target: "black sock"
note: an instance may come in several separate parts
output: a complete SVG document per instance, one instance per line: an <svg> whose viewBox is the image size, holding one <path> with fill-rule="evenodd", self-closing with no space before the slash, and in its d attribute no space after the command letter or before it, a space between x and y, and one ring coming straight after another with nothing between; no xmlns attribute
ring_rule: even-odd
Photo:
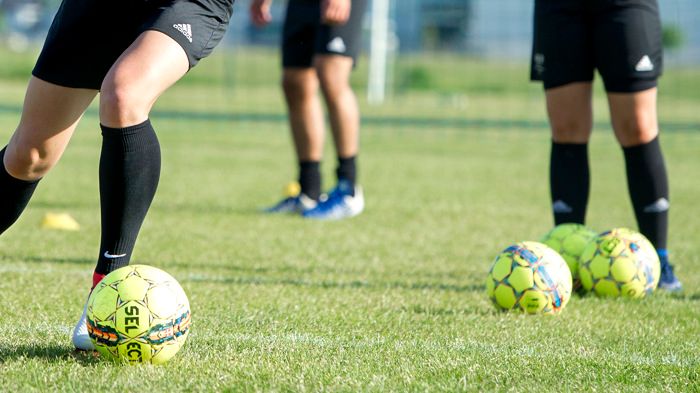
<svg viewBox="0 0 700 393"><path fill-rule="evenodd" d="M336 170L336 173L338 180L344 179L350 181L354 187L356 180L357 175L356 164L356 156L352 156L347 158L338 157L338 166Z"/></svg>
<svg viewBox="0 0 700 393"><path fill-rule="evenodd" d="M299 182L302 193L314 200L319 200L321 192L321 182L320 163L317 161L301 161L299 164Z"/></svg>
<svg viewBox="0 0 700 393"><path fill-rule="evenodd" d="M99 168L102 229L100 253L95 273L106 274L129 263L138 233L155 194L159 179L161 162L159 142L149 120L138 125L117 129L102 126L103 141Z"/></svg>
<svg viewBox="0 0 700 393"><path fill-rule="evenodd" d="M589 193L590 183L587 144L567 144L553 142L550 159L550 189L555 225L566 223L584 223Z"/></svg>
<svg viewBox="0 0 700 393"><path fill-rule="evenodd" d="M625 158L628 187L640 232L646 236L657 249L665 250L667 246L667 241L669 198L669 191L667 174L659 142L658 137L648 143L623 149Z"/></svg>
<svg viewBox="0 0 700 393"><path fill-rule="evenodd" d="M0 235L15 222L24 210L40 180L32 181L26 181L15 178L8 173L3 163L6 147L0 151Z"/></svg>

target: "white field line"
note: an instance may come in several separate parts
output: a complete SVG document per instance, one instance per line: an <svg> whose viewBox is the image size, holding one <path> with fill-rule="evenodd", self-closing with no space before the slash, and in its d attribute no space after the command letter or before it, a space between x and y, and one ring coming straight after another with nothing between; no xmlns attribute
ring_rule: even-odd
<svg viewBox="0 0 700 393"><path fill-rule="evenodd" d="M40 265L42 266L20 266L9 264L4 264L0 263L0 273L28 273L33 275L38 274L43 274L45 275L58 273L65 274L79 274L87 276L92 272L92 268L88 267L81 269L67 269L62 266Z"/></svg>
<svg viewBox="0 0 700 393"><path fill-rule="evenodd" d="M327 349L372 349L385 351L390 350L396 352L417 351L433 353L442 352L457 352L486 354L491 358L502 358L506 356L533 358L540 358L543 348L525 345L504 347L469 339L435 340L413 340L391 339L380 336L367 339L344 339L292 332L294 333L268 335L235 333L230 337L230 341L259 345L263 347L279 347L286 350L289 345L301 347L311 347ZM548 353L551 358L561 357L563 361L569 361L573 358L598 360L598 362L609 361L637 365L659 366L670 365L685 367L700 367L700 357L684 358L671 353L654 357L638 353L605 351L582 352L577 353ZM17 326L0 326L0 344L5 339L19 335L25 337L40 336L44 337L48 334L64 334L67 338L72 331L72 326L64 325L53 325L46 323ZM190 336L190 340L197 340L201 337L194 330ZM223 338L216 336L217 341Z"/></svg>

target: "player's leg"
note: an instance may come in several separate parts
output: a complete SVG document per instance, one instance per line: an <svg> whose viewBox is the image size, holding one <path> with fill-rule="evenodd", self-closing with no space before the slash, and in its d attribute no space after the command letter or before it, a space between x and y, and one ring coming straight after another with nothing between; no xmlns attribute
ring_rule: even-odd
<svg viewBox="0 0 700 393"><path fill-rule="evenodd" d="M305 68L299 67L284 67L282 85L288 112L289 124L294 144L295 151L299 167L299 181L301 189L301 193L315 201L319 200L321 193L321 184L320 163L323 153L325 130L323 112L318 95L319 81L314 69L310 67Z"/></svg>
<svg viewBox="0 0 700 393"><path fill-rule="evenodd" d="M349 19L343 24L338 26L320 25L316 36L314 66L319 77L322 92L327 106L338 162L336 173L338 182L336 187L329 193L328 198L316 207L304 213L305 217L321 219L338 219L355 216L364 210L364 198L361 187L357 186L357 172L356 163L359 150L359 139L360 117L357 100L350 84L350 76L359 53L363 18L367 2L363 0L353 0Z"/></svg>
<svg viewBox="0 0 700 393"><path fill-rule="evenodd" d="M658 126L656 110L656 87L648 90L632 94L612 93L608 94L612 122L615 134L624 152L628 187L639 229L652 243L656 248L662 263L662 276L659 284L660 288L674 291L682 289L680 281L676 278L668 258L668 218L670 205L668 177L658 135Z"/></svg>
<svg viewBox="0 0 700 393"><path fill-rule="evenodd" d="M318 74L322 91L327 107L336 151L339 163L337 170L338 180L349 180L354 186L356 179L355 159L359 150L359 139L360 117L357 100L354 92L350 85L350 74L353 68L353 61L352 57L333 55L317 55L314 60L314 67Z"/></svg>
<svg viewBox="0 0 700 393"><path fill-rule="evenodd" d="M534 32L531 79L543 81L552 135L552 141L550 157L550 191L554 220L556 225L568 222L583 224L589 195L589 169L587 148L592 128L592 100L593 60L587 15L583 2L562 1L554 2L537 0L535 5Z"/></svg>
<svg viewBox="0 0 700 393"><path fill-rule="evenodd" d="M9 143L0 153L3 165L0 166L0 226L0 234L13 224L23 211L31 197L40 179L57 163L64 151L84 111L97 94L96 90L68 88L60 86L32 77L27 88L21 120Z"/></svg>
<svg viewBox="0 0 700 393"><path fill-rule="evenodd" d="M283 70L282 87L288 111L289 124L298 164L298 177L300 192L290 195L265 211L272 213L298 213L316 206L321 196L321 180L320 163L323 154L324 138L324 121L322 107L318 96L319 82L315 71L312 67L313 43L320 17L320 3L309 2L302 0L290 0L287 7L282 36L282 60Z"/></svg>
<svg viewBox="0 0 700 393"><path fill-rule="evenodd" d="M317 55L314 60L314 66L318 74L323 94L328 110L338 162L336 171L337 179L337 186L329 192L328 198L320 203L314 208L304 212L304 217L319 219L340 219L354 216L362 212L364 208L364 198L361 187L356 184L357 176L356 161L359 148L359 111L355 94L350 86L349 79L353 66L353 61L351 57L335 55Z"/></svg>
<svg viewBox="0 0 700 393"><path fill-rule="evenodd" d="M161 94L184 75L189 69L188 58L182 47L170 37L158 31L147 31L142 34L121 56L107 74L102 85L100 99L100 117L103 139L99 170L102 228L99 255L95 275L101 276L129 263L138 233L155 194L160 174L160 146L154 130L148 117L152 106Z"/></svg>
<svg viewBox="0 0 700 393"><path fill-rule="evenodd" d="M148 115L156 99L201 59L210 53L223 36L232 11L231 4L206 5L192 2L175 2L165 7L154 5L152 10L144 9L145 29L121 53L112 63L101 84L100 116L103 138L99 172L102 226L101 246L93 279L93 286L106 274L129 262L137 236L156 191L160 172L160 147ZM88 336L85 309L73 332L73 344L80 349L91 349L92 345Z"/></svg>
<svg viewBox="0 0 700 393"><path fill-rule="evenodd" d="M660 250L667 250L667 241L669 198L668 179L664 161L658 138L656 106L656 87L642 92L632 93L608 93L609 103L613 128L624 153L629 191L640 231Z"/></svg>
<svg viewBox="0 0 700 393"><path fill-rule="evenodd" d="M152 9L144 12L145 23L139 28L141 32L126 48L113 63L102 82L100 102L100 117L103 139L99 170L102 219L102 234L97 266L95 272L97 277L129 263L137 236L157 188L160 170L160 146L149 117L150 110L157 99L163 92L187 73L199 60L208 55L223 37L231 12L231 4L208 5L192 2L175 2L166 6L151 5Z"/></svg>
<svg viewBox="0 0 700 393"><path fill-rule="evenodd" d="M597 34L597 62L607 90L613 128L624 153L629 191L639 229L656 247L663 266L659 287L673 291L682 289L680 281L676 278L668 259L667 244L669 200L668 178L658 137L657 102L657 79L661 76L663 62L662 55L661 24L656 0L645 0L623 7L605 5L599 14Z"/></svg>
<svg viewBox="0 0 700 393"><path fill-rule="evenodd" d="M547 109L552 135L552 143L550 155L550 192L555 225L566 223L584 223L590 187L590 175L588 159L588 143L592 129L592 87L590 82L579 82L546 90Z"/></svg>
<svg viewBox="0 0 700 393"><path fill-rule="evenodd" d="M122 54L107 74L102 84L100 100L100 119L103 139L99 167L101 222L101 239L97 263L93 276L93 287L107 274L129 263L139 231L155 194L160 174L160 146L154 130L148 117L152 106L161 94L184 75L189 69L188 57L179 44L167 35L157 31L146 31ZM85 308L71 336L76 349L91 350L93 346L87 330Z"/></svg>

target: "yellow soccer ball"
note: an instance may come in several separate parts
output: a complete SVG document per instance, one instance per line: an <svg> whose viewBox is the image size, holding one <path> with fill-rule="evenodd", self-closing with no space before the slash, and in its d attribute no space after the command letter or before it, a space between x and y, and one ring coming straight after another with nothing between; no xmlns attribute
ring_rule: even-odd
<svg viewBox="0 0 700 393"><path fill-rule="evenodd" d="M581 286L578 271L578 262L585 248L589 242L596 238L597 233L583 225L575 223L565 223L556 226L542 237L540 241L559 253L563 257L570 269L572 276L574 290L578 290Z"/></svg>
<svg viewBox="0 0 700 393"><path fill-rule="evenodd" d="M566 263L558 253L542 243L526 241L509 246L496 257L488 274L486 282L487 294L497 308L503 310L520 310L530 314L556 314L562 311L570 299L572 288L572 280L570 271Z"/></svg>
<svg viewBox="0 0 700 393"><path fill-rule="evenodd" d="M586 246L579 262L579 274L584 290L593 292L600 296L640 298L651 294L657 286L660 275L660 262L656 251L651 243L641 233L625 228L617 228L602 233Z"/></svg>
<svg viewBox="0 0 700 393"><path fill-rule="evenodd" d="M87 321L88 333L96 349L103 357L115 361L134 364L139 363L162 364L171 359L184 344L189 333L191 318L189 303L185 293L177 281L164 271L150 266L140 265L131 265L116 270L107 275L94 289L88 300L87 309Z"/></svg>

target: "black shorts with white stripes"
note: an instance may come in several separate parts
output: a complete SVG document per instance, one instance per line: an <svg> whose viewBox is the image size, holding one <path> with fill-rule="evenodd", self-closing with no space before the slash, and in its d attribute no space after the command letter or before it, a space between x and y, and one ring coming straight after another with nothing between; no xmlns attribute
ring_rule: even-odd
<svg viewBox="0 0 700 393"><path fill-rule="evenodd" d="M655 87L663 66L662 32L657 0L535 0L534 37L530 79L543 81L546 89L552 88L575 82L589 82L593 80L595 68L601 73L607 92L636 92Z"/></svg>
<svg viewBox="0 0 700 393"><path fill-rule="evenodd" d="M117 59L136 39L140 34L148 30L160 31L179 43L186 53L191 67L210 53L223 37L231 15L234 0L187 1L180 0L63 0L53 22L33 72L37 78L65 87L99 89L105 76Z"/></svg>

